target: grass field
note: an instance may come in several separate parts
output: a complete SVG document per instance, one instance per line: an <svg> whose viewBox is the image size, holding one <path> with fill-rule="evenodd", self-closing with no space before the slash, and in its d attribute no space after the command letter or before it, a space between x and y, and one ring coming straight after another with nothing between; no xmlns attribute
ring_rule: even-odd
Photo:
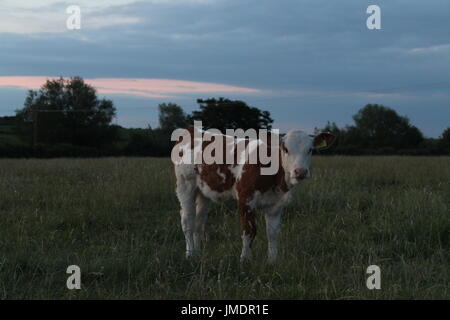
<svg viewBox="0 0 450 320"><path fill-rule="evenodd" d="M208 242L203 256L195 261L184 261L184 239L179 222L179 208L174 192L171 164L169 159L135 158L31 160L0 160L0 298L61 299L97 298L108 299L353 299L361 298L374 299L416 298L423 299L450 299L450 157L315 157L313 161L314 178L304 182L296 189L294 199L283 215L279 262L273 266L266 264L266 241L262 218L258 222L259 230L254 247L254 261L243 265L238 262L241 245L237 216L230 215L226 206L217 205L212 209L208 223ZM77 264L81 268L82 290L67 290L66 267ZM381 267L381 290L368 290L366 286L366 268L373 264Z"/></svg>

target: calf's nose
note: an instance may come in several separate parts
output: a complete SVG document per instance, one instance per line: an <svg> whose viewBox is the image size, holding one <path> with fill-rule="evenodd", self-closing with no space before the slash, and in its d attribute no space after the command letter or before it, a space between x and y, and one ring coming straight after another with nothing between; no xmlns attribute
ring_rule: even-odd
<svg viewBox="0 0 450 320"><path fill-rule="evenodd" d="M307 169L301 168L296 168L294 171L295 178L299 179L303 179L307 177L308 171Z"/></svg>

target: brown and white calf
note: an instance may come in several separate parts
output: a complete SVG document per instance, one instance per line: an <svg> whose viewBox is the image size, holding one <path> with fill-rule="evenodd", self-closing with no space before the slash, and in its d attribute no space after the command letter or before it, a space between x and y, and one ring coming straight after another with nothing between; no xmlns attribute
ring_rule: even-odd
<svg viewBox="0 0 450 320"><path fill-rule="evenodd" d="M310 176L310 161L313 149L319 149L330 146L335 139L334 134L322 132L312 137L301 131L291 131L281 138L277 137L280 143L276 143L276 150L271 150L269 145L260 139L252 140L245 139L240 141L245 143L248 153L248 158L239 164L237 160L241 155L236 147L236 138L229 136L217 134L211 134L217 139L223 139L223 145L235 144L233 149L234 164L219 163L201 164L185 163L175 163L176 193L180 203L181 224L186 240L186 258L200 251L205 229L205 225L211 201L215 202L232 198L237 201L240 218L241 232L243 244L240 260L251 259L251 246L256 234L256 216L259 211L265 216L268 245L268 262L275 262L277 255L277 241L282 210L291 198L291 189L302 180ZM261 174L261 169L270 165L264 165L258 160L252 164L247 160L251 158L252 152L256 152L265 143L271 152L278 152L280 161L275 174L267 175ZM197 141L193 139L195 129L190 127L189 132L192 136L187 144L185 138L183 147L180 139L176 147L180 156L187 152L195 150L205 150L211 141ZM224 147L224 153L229 152Z"/></svg>

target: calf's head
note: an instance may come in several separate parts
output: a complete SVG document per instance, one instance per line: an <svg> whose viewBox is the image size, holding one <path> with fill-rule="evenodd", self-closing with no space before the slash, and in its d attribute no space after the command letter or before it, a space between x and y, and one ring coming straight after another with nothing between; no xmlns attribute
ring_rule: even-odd
<svg viewBox="0 0 450 320"><path fill-rule="evenodd" d="M295 185L300 181L311 176L310 167L310 162L313 150L322 150L327 148L333 144L336 138L334 134L327 132L322 132L314 136L310 136L302 131L290 131L282 138L280 147L281 149L281 162L288 181L291 185Z"/></svg>

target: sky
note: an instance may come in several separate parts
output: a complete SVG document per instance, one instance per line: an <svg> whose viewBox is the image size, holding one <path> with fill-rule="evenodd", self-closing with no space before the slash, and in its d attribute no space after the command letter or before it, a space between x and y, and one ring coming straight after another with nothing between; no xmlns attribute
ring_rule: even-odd
<svg viewBox="0 0 450 320"><path fill-rule="evenodd" d="M438 137L450 124L450 26L448 20L450 5L449 0L347 0L343 1L323 0L83 0L0 0L0 115L11 115L22 106L28 89L38 89L48 78L80 76L97 89L100 97L113 100L117 110L115 122L126 127L156 127L158 123L157 105L163 102L179 103L187 113L197 108L196 98L223 97L243 100L251 105L270 112L275 121L274 126L282 131L300 129L311 132L317 127L323 127L327 121L334 121L340 126L353 123L352 116L367 103L379 103L393 108L400 114L406 116L429 137ZM370 15L366 11L369 5L378 5L381 10L381 30L369 30L365 22ZM66 23L71 15L66 9L75 4L81 9L81 29L69 30Z"/></svg>

